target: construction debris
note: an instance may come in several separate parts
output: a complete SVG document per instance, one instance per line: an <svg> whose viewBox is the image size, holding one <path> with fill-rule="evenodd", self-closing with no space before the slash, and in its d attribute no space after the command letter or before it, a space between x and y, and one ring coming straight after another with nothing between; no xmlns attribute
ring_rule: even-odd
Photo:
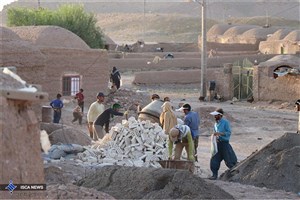
<svg viewBox="0 0 300 200"><path fill-rule="evenodd" d="M155 161L166 159L167 158L166 139L167 139L165 134L161 127L156 123L152 123L149 121L138 121L132 117L127 121L124 120L122 124L119 123L111 129L110 133L104 137L105 142L101 141L94 144L84 152L78 154L78 158L76 161L85 165L90 164L97 164L102 166L109 165L131 166L142 167L151 167L160 168L160 164Z"/></svg>

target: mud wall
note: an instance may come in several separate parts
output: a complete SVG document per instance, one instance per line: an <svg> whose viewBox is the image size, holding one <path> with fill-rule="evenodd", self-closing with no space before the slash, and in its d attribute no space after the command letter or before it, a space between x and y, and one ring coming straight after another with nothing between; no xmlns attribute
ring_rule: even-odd
<svg viewBox="0 0 300 200"><path fill-rule="evenodd" d="M152 71L176 69L200 69L201 62L200 53L197 58L194 53L192 55L188 53L182 53L178 55L174 52L174 59L164 59L160 61L160 62L156 64L152 62L155 56L148 58L150 57L143 57L147 55L140 54L140 58L126 58L128 57L117 59L109 59L109 63L110 67L116 66L121 72L128 71ZM222 67L226 63L232 63L236 61L242 62L247 57L253 64L255 60L259 63L263 62L273 57L275 55L269 55L259 54L253 55L230 55L222 57L217 56L212 58L207 59L207 68L214 67Z"/></svg>
<svg viewBox="0 0 300 200"><path fill-rule="evenodd" d="M110 71L108 64L108 58L106 50L86 50L74 49L52 48L42 48L41 51L43 53L47 56L46 65L46 69L47 79L44 79L43 90L49 92L49 99L56 98L56 93L62 92L63 82L62 83L63 76L70 75L79 75L81 79L80 87L84 89L84 92L86 105L90 103L95 100L96 96L99 91L106 91L109 79L109 75Z"/></svg>
<svg viewBox="0 0 300 200"><path fill-rule="evenodd" d="M255 66L254 68L253 87L253 91L254 99L260 101L276 100L292 102L297 100L300 95L300 75L292 75L288 74L284 76L278 77L275 79L269 75L269 68L267 67L261 67Z"/></svg>
<svg viewBox="0 0 300 200"><path fill-rule="evenodd" d="M138 84L181 84L200 83L201 71L199 70L167 70L165 71L160 71L140 72L136 72L134 78L133 83ZM232 77L231 70L223 67L218 67L220 68L207 69L206 83L206 87L208 87L208 83L213 80L216 81L216 92L221 95L226 99L230 99L232 94L231 87L231 81Z"/></svg>
<svg viewBox="0 0 300 200"><path fill-rule="evenodd" d="M2 96L0 96L0 159L1 163L0 174L0 184L8 184L11 179L14 184L44 184L44 169L41 156L40 137L38 121L34 113L31 109L31 105L27 101L13 100L9 100ZM1 192L1 197L10 198L11 194L7 191ZM43 196L43 192L38 192L35 197L40 198ZM29 199L34 197L32 196L23 196L19 198ZM25 194L26 195L32 194L30 192ZM13 196L16 197L15 191Z"/></svg>
<svg viewBox="0 0 300 200"><path fill-rule="evenodd" d="M258 50L258 43L250 44L232 43L224 43L212 42L208 42L207 45L208 52L211 48L212 49L219 51L254 51ZM199 46L201 46L201 43L199 43Z"/></svg>

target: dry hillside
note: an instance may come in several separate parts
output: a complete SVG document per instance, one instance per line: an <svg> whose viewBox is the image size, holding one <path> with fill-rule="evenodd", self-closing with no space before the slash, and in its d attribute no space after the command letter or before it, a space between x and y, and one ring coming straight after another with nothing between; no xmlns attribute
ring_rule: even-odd
<svg viewBox="0 0 300 200"><path fill-rule="evenodd" d="M120 42L135 42L139 39L143 39L147 42L197 42L197 36L201 30L200 5L196 3L187 3L175 1L171 3L167 3L163 0L147 0L144 5L143 0L130 2L126 1L107 0L99 1L98 0L84 1L67 0L60 2L48 0L41 1L41 6L46 8L55 9L63 3L82 3L87 11L96 14L98 21L98 25L102 28L104 32L114 40ZM284 26L299 27L299 2L294 0L284 1L284 3L279 1L270 1L244 2L240 0L220 2L208 1L207 12L208 21L207 26L208 30L214 24L222 22L243 23L247 24L264 25L268 17L269 22L274 26ZM37 7L37 2L30 0L20 0L4 7L4 11L0 12L0 24L6 24L6 12L9 7Z"/></svg>

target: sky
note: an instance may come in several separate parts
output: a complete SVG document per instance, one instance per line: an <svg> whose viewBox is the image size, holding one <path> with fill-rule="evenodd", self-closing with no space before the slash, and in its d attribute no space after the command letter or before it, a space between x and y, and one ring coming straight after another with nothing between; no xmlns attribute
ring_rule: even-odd
<svg viewBox="0 0 300 200"><path fill-rule="evenodd" d="M4 5L11 4L9 3L13 2L17 0L0 0L0 11L2 11Z"/></svg>

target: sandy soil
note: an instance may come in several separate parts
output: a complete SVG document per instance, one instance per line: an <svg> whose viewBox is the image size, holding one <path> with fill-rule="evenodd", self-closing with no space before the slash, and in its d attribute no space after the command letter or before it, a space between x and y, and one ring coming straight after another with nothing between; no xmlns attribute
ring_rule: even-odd
<svg viewBox="0 0 300 200"><path fill-rule="evenodd" d="M192 108L200 113L201 121L201 135L199 139L198 160L196 164L197 168L196 175L206 179L210 174L209 164L210 156L210 135L214 121L213 117L208 114L218 107L222 107L225 112L225 116L231 121L232 131L231 143L237 155L239 161L243 160L275 139L280 137L286 132L296 132L298 120L298 113L294 111L293 106L286 102L257 102L253 103L243 102L236 102L228 101L219 103L215 102L198 102L200 85L164 85L140 86L132 85L133 75L129 73L122 74L123 80L123 88L129 88L133 90L138 90L150 93L157 93L162 97L169 96L175 108L182 102L186 102L191 104ZM298 198L296 194L287 192L262 188L217 180L212 182L220 187L236 198L241 199L284 199L289 198L293 199ZM76 123L72 125L71 120L71 110L76 103L72 102L66 105L63 114L62 122L67 125L71 125L88 134L85 120L81 126ZM226 165L222 162L219 174L223 173L226 169ZM176 114L183 117L181 112ZM86 107L85 111L89 110Z"/></svg>

